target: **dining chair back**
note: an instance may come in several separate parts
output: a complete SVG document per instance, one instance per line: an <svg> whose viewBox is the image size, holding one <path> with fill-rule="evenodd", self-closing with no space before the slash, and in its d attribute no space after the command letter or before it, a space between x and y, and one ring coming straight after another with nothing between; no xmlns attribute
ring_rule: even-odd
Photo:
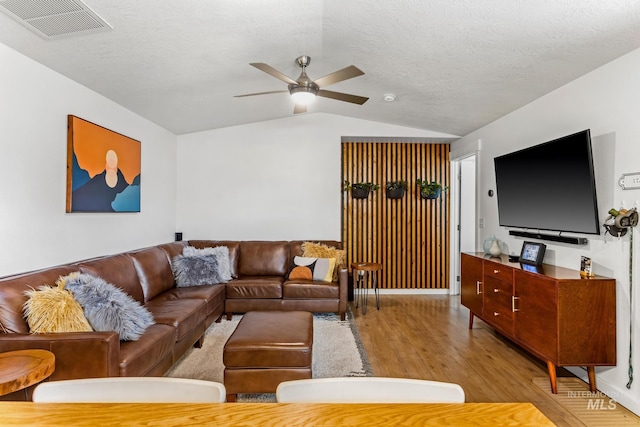
<svg viewBox="0 0 640 427"><path fill-rule="evenodd" d="M461 386L457 384L425 380L377 377L346 377L344 378L328 378L297 380L283 382L278 385L276 392L276 398L278 402L287 403L465 403L465 393Z"/></svg>
<svg viewBox="0 0 640 427"><path fill-rule="evenodd" d="M33 402L72 402L76 403L95 402L128 403L147 403L151 402L174 403L199 403L224 402L226 398L226 391L224 385L217 382L180 378L158 377L110 377L106 378L96 378L53 381L41 383L34 389L32 398Z"/></svg>

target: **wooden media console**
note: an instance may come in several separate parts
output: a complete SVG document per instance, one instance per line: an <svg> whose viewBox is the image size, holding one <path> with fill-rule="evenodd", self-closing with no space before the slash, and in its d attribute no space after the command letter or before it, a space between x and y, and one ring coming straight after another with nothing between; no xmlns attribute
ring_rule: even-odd
<svg viewBox="0 0 640 427"><path fill-rule="evenodd" d="M474 316L478 317L508 338L547 363L552 392L557 393L556 366L586 366L591 391L596 392L595 366L616 366L616 284L614 279L600 276L582 278L579 271L546 264L531 266L507 261L509 256L491 257L482 253L463 253L461 260L461 303L470 310L469 328L472 329Z"/></svg>

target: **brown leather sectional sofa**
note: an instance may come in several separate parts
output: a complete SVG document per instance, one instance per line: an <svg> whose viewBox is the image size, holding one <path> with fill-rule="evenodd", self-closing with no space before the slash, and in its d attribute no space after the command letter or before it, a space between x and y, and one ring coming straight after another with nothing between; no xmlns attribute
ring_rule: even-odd
<svg viewBox="0 0 640 427"><path fill-rule="evenodd" d="M346 315L348 274L346 266L339 269L339 280L331 284L301 280L291 281L285 279L290 269L293 257L303 253L302 247L303 241L247 241L243 242L233 241L190 240L189 244L198 248L224 246L229 248L233 281L226 284L225 311L229 319L233 313L241 313L258 310L275 310L325 312L335 312L340 314L343 321ZM326 245L338 248L342 248L341 241L320 241Z"/></svg>
<svg viewBox="0 0 640 427"><path fill-rule="evenodd" d="M191 347L202 343L205 330L225 312L229 315L254 310L301 310L315 312L337 312L344 318L346 312L348 275L346 267L340 265L338 281L330 283L300 280L291 281L285 280L294 256L302 254L302 241L228 241L196 240L187 242L175 242L0 278L0 352L32 348L47 349L56 355L56 368L50 380L113 376L161 376ZM155 322L138 341L120 341L116 332L85 332L42 334L31 334L23 314L23 306L27 299L25 291L47 284L53 285L59 277L77 271L98 276L120 288L143 305L153 314ZM233 280L223 285L208 285L176 288L170 261L188 245L200 248L226 245L229 249ZM341 241L320 241L328 245L341 248Z"/></svg>

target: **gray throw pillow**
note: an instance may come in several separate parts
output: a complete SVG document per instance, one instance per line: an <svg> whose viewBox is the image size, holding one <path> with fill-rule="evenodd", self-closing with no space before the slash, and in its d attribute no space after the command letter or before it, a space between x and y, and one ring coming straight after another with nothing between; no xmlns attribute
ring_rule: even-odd
<svg viewBox="0 0 640 427"><path fill-rule="evenodd" d="M231 267L230 260L230 256L228 247L224 246L220 246L213 249L218 260L219 272L222 279L226 282L232 280Z"/></svg>
<svg viewBox="0 0 640 427"><path fill-rule="evenodd" d="M172 263L172 268L176 282L176 287L186 287L213 284L225 283L232 279L228 247L223 246L211 248L199 249L189 246L183 249L183 254L173 258Z"/></svg>
<svg viewBox="0 0 640 427"><path fill-rule="evenodd" d="M85 316L95 331L114 331L118 333L121 341L134 341L140 338L148 327L155 323L151 313L137 301L120 289L101 278L86 274L76 274L65 277L65 289L69 290L77 301L83 307Z"/></svg>

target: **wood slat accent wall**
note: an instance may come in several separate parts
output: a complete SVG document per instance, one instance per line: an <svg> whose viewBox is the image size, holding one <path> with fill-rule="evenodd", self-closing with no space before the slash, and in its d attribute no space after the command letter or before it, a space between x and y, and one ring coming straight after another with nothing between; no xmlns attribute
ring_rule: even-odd
<svg viewBox="0 0 640 427"><path fill-rule="evenodd" d="M353 199L350 192L344 192L342 202L342 240L347 250L348 266L353 262L379 262L384 267L379 281L382 289L436 289L449 287L449 196L447 192L437 200L423 200L415 183L418 178L437 181L444 185L449 186L449 144L436 144L381 142L342 142L342 178L352 183L363 182L372 182L380 185L380 189L363 200ZM386 198L385 183L398 180L407 180L409 189L402 199L396 200Z"/></svg>

